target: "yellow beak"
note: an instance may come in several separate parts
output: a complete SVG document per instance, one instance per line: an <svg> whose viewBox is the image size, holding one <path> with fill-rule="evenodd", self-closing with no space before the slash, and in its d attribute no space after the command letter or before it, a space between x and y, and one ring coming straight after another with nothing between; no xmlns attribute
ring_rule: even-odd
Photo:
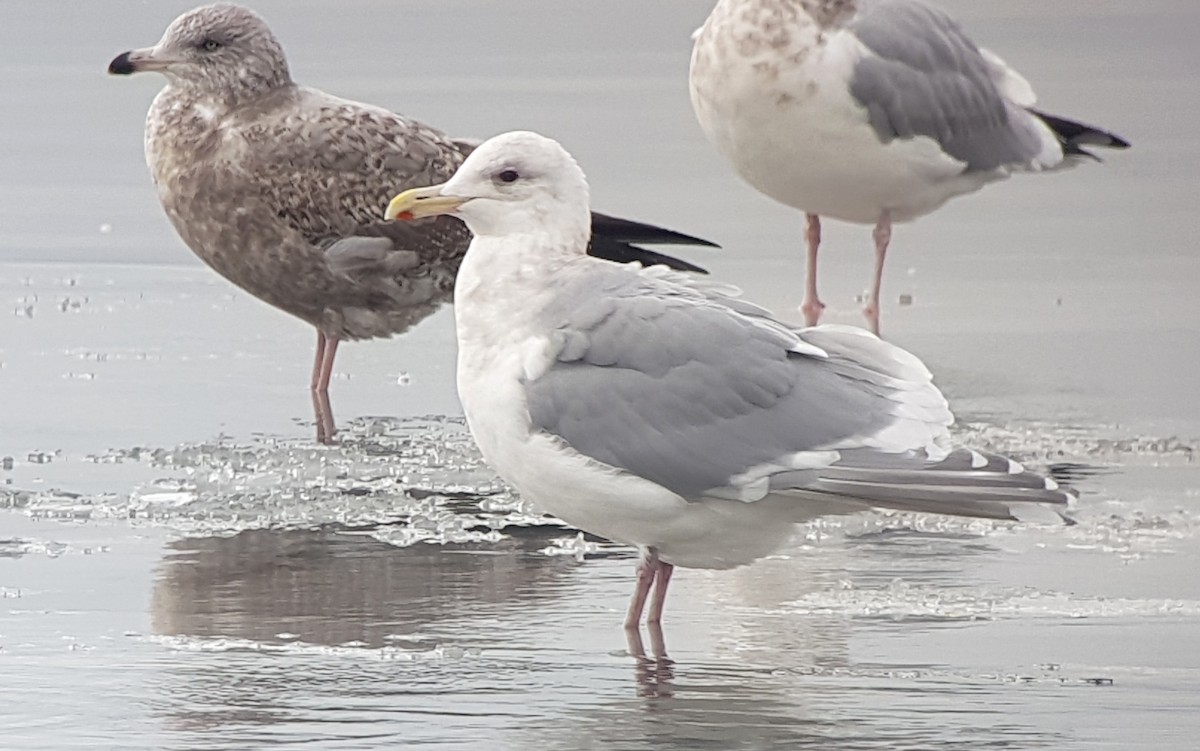
<svg viewBox="0 0 1200 751"><path fill-rule="evenodd" d="M397 195L388 203L384 218L389 221L407 221L426 217L442 215L451 213L470 199L441 194L444 184L407 190Z"/></svg>

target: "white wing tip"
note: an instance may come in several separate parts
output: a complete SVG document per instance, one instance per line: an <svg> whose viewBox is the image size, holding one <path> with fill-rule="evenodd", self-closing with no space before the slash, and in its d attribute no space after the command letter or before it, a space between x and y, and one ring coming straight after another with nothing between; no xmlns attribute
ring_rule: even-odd
<svg viewBox="0 0 1200 751"><path fill-rule="evenodd" d="M790 351L796 354L806 355L823 359L829 359L828 351L804 341L801 337L797 336L798 341L789 348Z"/></svg>

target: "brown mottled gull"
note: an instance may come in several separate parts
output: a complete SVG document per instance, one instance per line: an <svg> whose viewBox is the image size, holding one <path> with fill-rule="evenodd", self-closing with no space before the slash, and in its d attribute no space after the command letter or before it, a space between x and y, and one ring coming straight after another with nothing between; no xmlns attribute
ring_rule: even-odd
<svg viewBox="0 0 1200 751"><path fill-rule="evenodd" d="M122 53L108 67L113 75L156 70L168 79L149 111L145 135L146 157L164 209L185 243L218 273L255 296L313 325L319 332L311 388L326 392L339 341L391 336L406 331L447 301L471 235L459 221L443 217L409 226L379 220L388 198L404 188L448 180L474 145L386 109L339 98L293 83L282 47L264 21L251 10L231 4L213 4L187 12L172 22L156 46ZM632 243L710 244L702 240L639 223L593 213L591 254L611 260L659 263L699 271L690 264L638 247Z"/></svg>
<svg viewBox="0 0 1200 751"><path fill-rule="evenodd" d="M875 225L876 268L865 314L877 334L882 273L893 222L907 221L934 211L951 198L975 191L1014 172L1055 170L1092 157L1084 146L1125 147L1129 144L1113 134L1034 110L1035 96L1029 84L997 56L976 46L947 14L918 0L720 0L695 38L689 77L694 111L708 138L747 182L773 199L807 213L807 281L802 310L809 325L816 324L823 308L816 287L817 250L820 242L820 216Z"/></svg>

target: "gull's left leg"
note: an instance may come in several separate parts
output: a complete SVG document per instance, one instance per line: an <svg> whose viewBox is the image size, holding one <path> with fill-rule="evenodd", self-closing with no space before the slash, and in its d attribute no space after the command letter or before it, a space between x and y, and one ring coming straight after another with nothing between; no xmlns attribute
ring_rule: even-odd
<svg viewBox="0 0 1200 751"><path fill-rule="evenodd" d="M876 259L873 282L868 302L863 312L868 322L871 331L878 336L880 331L879 317L881 304L880 300L883 271L887 249L891 239L892 227L890 211L885 210L881 215L874 228L873 235L875 243Z"/></svg>
<svg viewBox="0 0 1200 751"><path fill-rule="evenodd" d="M624 624L626 629L638 629L645 604L659 570L659 562L657 553L651 548L644 550L637 566L637 581L634 593L630 601L626 619Z"/></svg>
<svg viewBox="0 0 1200 751"><path fill-rule="evenodd" d="M317 430L317 442L324 444L332 444L336 429L328 394L328 387L339 340L331 336L327 337L323 332L318 329L317 343L310 387L313 401L314 413Z"/></svg>
<svg viewBox="0 0 1200 751"><path fill-rule="evenodd" d="M820 217L809 212L806 216L806 268L805 293L800 309L804 316L807 326L816 326L825 307L819 298L817 287L817 258L821 238Z"/></svg>

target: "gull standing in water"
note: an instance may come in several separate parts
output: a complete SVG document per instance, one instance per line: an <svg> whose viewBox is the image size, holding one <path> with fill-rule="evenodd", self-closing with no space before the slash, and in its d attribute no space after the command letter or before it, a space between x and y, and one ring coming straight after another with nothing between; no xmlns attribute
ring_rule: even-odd
<svg viewBox="0 0 1200 751"><path fill-rule="evenodd" d="M262 19L250 9L221 2L191 10L172 22L156 46L124 52L109 64L110 74L162 73L168 81L149 109L145 133L146 157L164 210L186 245L215 271L256 297L309 323L318 331L311 385L318 404L318 439L332 437L327 391L339 342L399 335L437 310L450 297L454 278L471 236L459 222L447 218L408 226L380 222L377 208L400 188L448 179L475 144L381 108L342 99L293 83L282 46ZM634 243L712 245L705 241L636 222L592 214L590 253L613 260L661 263L699 272L696 266L638 247Z"/></svg>
<svg viewBox="0 0 1200 751"><path fill-rule="evenodd" d="M872 330L878 334L883 266L894 223L908 221L934 211L951 198L977 190L1016 171L1046 171L1067 167L1094 156L1084 146L1126 147L1129 143L1110 133L1033 109L1036 97L1028 82L992 52L976 47L949 15L918 0L719 0L702 28L696 32L690 72L690 91L695 114L706 136L749 184L779 202L807 213L806 289L801 309L809 326L817 322L824 307L817 293L817 260L822 216L874 225L875 267L865 314Z"/></svg>
<svg viewBox="0 0 1200 751"><path fill-rule="evenodd" d="M586 256L589 190L582 170L558 143L535 133L513 132L488 140L470 155L448 183L401 193L387 206L386 219L408 220L448 214L461 218L475 236L459 270L455 291L459 395L471 430L487 462L529 502L579 528L640 549L641 556L625 626L635 631L649 599L648 623L659 623L673 566L726 569L749 563L784 546L796 523L824 513L844 513L876 507L1009 520L1027 510L1066 505L1071 495L1007 458L950 446L951 411L918 358L857 327L829 326L796 330L722 286L660 267L619 265Z"/></svg>

